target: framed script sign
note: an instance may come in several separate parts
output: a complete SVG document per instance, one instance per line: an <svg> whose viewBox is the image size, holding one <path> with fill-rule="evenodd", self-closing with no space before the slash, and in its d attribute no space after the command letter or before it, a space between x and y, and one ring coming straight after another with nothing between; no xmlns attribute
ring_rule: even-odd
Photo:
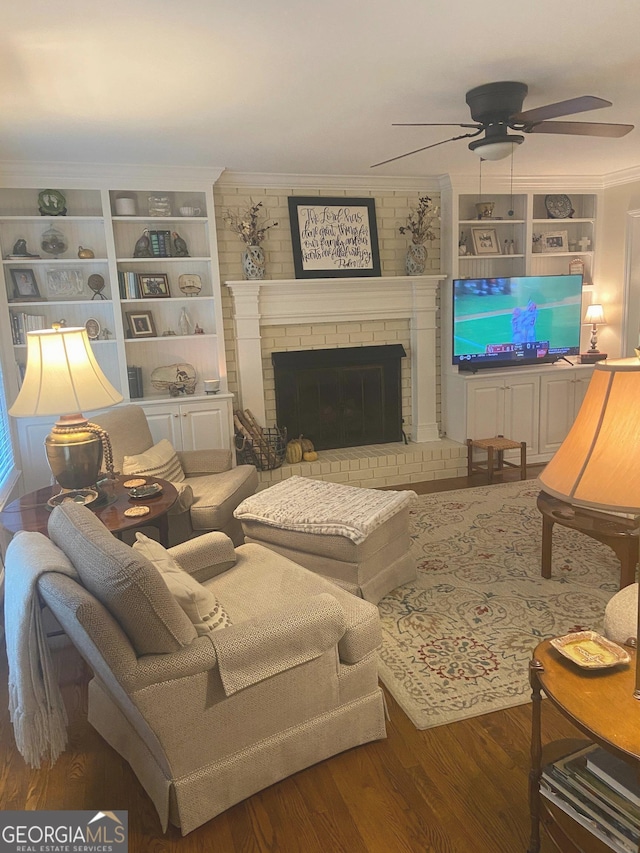
<svg viewBox="0 0 640 853"><path fill-rule="evenodd" d="M380 267L374 198L328 198L315 196L311 197L292 197L288 199L295 272L297 278L380 276Z"/></svg>

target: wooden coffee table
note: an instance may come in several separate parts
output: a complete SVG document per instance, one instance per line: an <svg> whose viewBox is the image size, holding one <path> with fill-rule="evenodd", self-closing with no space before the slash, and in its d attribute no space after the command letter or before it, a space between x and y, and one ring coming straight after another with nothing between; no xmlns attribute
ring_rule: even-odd
<svg viewBox="0 0 640 853"><path fill-rule="evenodd" d="M168 544L168 524L167 513L177 499L177 490L170 482L152 477L143 477L147 483L159 483L162 487L162 492L154 497L141 499L134 499L130 497L128 489L123 486L124 482L135 479L135 475L116 475L113 498L107 505L88 506L111 532L121 539L124 532L145 526L152 526L158 528L160 541L166 548ZM23 530L47 534L47 526L51 511L46 502L61 490L58 485L45 487L27 494L7 505L0 514L0 525L11 534ZM124 515L125 510L141 505L149 507L150 512L144 516L131 518Z"/></svg>
<svg viewBox="0 0 640 853"><path fill-rule="evenodd" d="M635 573L639 555L639 536L638 523L633 519L615 516L608 513L572 505L541 491L537 499L537 505L543 517L541 574L545 578L551 578L552 538L553 527L556 523L569 528L577 530L607 545L615 552L621 564L620 581L620 589L635 581Z"/></svg>

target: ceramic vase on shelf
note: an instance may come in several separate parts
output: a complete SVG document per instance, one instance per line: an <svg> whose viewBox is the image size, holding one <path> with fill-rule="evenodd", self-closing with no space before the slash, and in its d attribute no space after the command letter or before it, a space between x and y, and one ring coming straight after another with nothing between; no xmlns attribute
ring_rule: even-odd
<svg viewBox="0 0 640 853"><path fill-rule="evenodd" d="M264 250L259 246L247 246L242 256L242 262L244 277L247 280L260 280L264 279L265 271L265 257Z"/></svg>
<svg viewBox="0 0 640 853"><path fill-rule="evenodd" d="M411 243L407 250L405 261L406 274L410 276L415 275L422 275L426 269L427 251L426 247L422 244Z"/></svg>

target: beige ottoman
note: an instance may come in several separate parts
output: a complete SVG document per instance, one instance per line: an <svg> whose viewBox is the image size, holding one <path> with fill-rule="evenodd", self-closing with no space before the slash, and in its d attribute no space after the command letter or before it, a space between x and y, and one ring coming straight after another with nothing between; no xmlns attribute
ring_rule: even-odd
<svg viewBox="0 0 640 853"><path fill-rule="evenodd" d="M334 582L343 588L375 604L388 592L416 578L416 562L410 557L409 507L416 493L372 490L298 477L292 477L246 499L236 508L234 515L241 521L246 541L261 544Z"/></svg>

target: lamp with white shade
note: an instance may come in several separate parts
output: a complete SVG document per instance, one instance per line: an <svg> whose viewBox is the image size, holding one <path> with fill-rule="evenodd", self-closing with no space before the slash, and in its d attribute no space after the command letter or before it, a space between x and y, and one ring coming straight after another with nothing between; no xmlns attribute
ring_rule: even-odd
<svg viewBox="0 0 640 853"><path fill-rule="evenodd" d="M586 353L582 353L580 357L581 363L593 363L607 359L607 354L599 351L597 345L597 325L606 325L606 320L604 315L603 306L598 303L593 303L588 306L585 316L584 322L592 326L590 341L590 348Z"/></svg>
<svg viewBox="0 0 640 853"><path fill-rule="evenodd" d="M640 359L630 358L595 363L594 372L581 407L571 430L539 478L545 492L571 504L588 507L601 513L613 512L640 515ZM634 695L640 700L640 668L636 658L636 681Z"/></svg>
<svg viewBox="0 0 640 853"><path fill-rule="evenodd" d="M113 472L110 444L106 432L96 424L92 424L81 414L82 410L100 410L115 405L123 400L123 396L109 382L96 360L85 328L63 327L57 325L50 329L27 333L27 364L24 380L17 398L9 412L13 417L20 418L60 415L44 442L48 463L55 478L64 490L76 490L96 485L103 459L108 471Z"/></svg>

